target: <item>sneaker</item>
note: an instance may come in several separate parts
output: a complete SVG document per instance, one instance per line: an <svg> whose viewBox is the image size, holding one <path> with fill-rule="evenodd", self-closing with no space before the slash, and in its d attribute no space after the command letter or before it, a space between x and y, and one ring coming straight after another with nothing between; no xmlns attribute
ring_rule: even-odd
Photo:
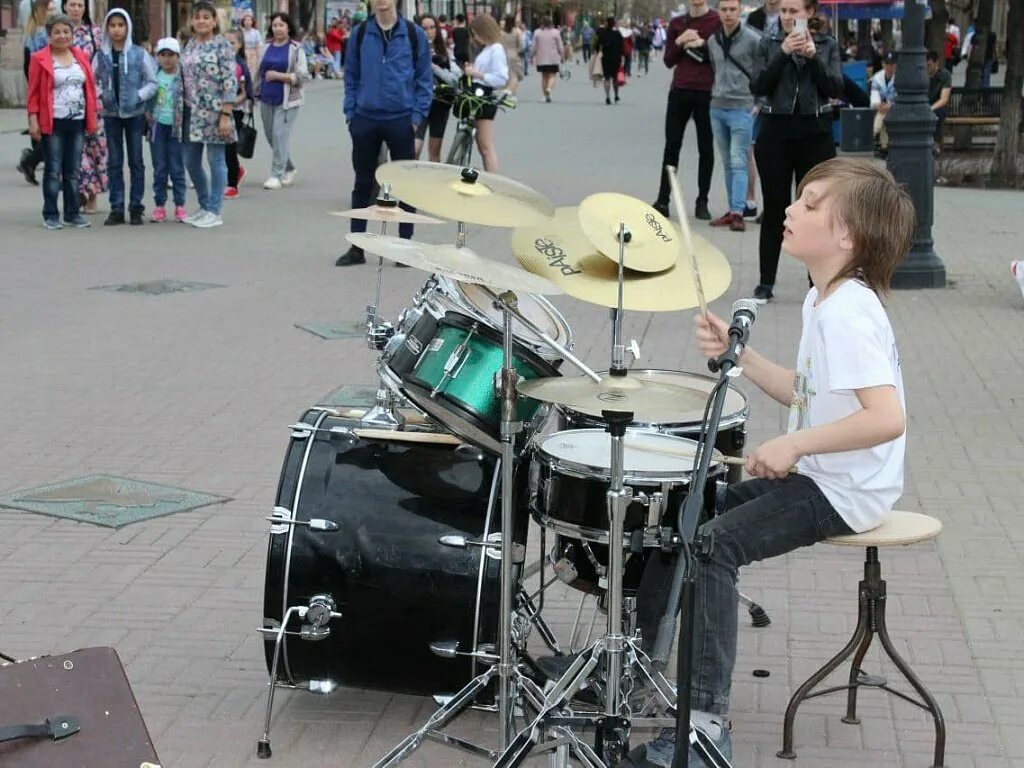
<svg viewBox="0 0 1024 768"><path fill-rule="evenodd" d="M236 188L241 186L243 182L247 175L246 167L240 165L238 171L238 175L236 184Z"/></svg>
<svg viewBox="0 0 1024 768"><path fill-rule="evenodd" d="M225 188L224 197L226 199L233 199L238 197L239 193L237 187L232 187L230 186Z"/></svg>
<svg viewBox="0 0 1024 768"><path fill-rule="evenodd" d="M63 226L59 218L43 218L43 228L49 230L59 230L63 228Z"/></svg>
<svg viewBox="0 0 1024 768"><path fill-rule="evenodd" d="M759 304L765 304L773 298L773 286L760 284L754 289L752 300Z"/></svg>
<svg viewBox="0 0 1024 768"><path fill-rule="evenodd" d="M270 177L266 179L263 185L263 188L269 190L277 190L281 189L283 185L281 180L275 177Z"/></svg>
<svg viewBox="0 0 1024 768"><path fill-rule="evenodd" d="M197 220L205 216L207 212L203 209L200 208L191 214L185 216L184 218L180 219L183 223L190 224L194 223Z"/></svg>
<svg viewBox="0 0 1024 768"><path fill-rule="evenodd" d="M663 216L669 219L670 215L669 206L667 202L655 201L651 207Z"/></svg>
<svg viewBox="0 0 1024 768"><path fill-rule="evenodd" d="M726 227L731 225L733 220L733 215L730 210L721 216L710 221L709 225L712 227Z"/></svg>
<svg viewBox="0 0 1024 768"><path fill-rule="evenodd" d="M699 220L711 220L711 215L706 200L697 199L695 206L695 218Z"/></svg>
<svg viewBox="0 0 1024 768"><path fill-rule="evenodd" d="M198 228L209 228L218 227L223 224L223 220L220 215L207 211L203 216L191 222L192 226Z"/></svg>
<svg viewBox="0 0 1024 768"><path fill-rule="evenodd" d="M1014 277L1023 295L1024 293L1024 261L1015 261L1011 263L1011 273Z"/></svg>
<svg viewBox="0 0 1024 768"><path fill-rule="evenodd" d="M78 213L74 218L64 221L65 226L77 229L91 228L91 222L82 215Z"/></svg>
<svg viewBox="0 0 1024 768"><path fill-rule="evenodd" d="M104 226L115 226L125 224L125 217L123 212L115 211L112 210L104 222Z"/></svg>
<svg viewBox="0 0 1024 768"><path fill-rule="evenodd" d="M291 186L294 182L297 172L295 169L285 172L281 180L281 184L286 187Z"/></svg>
<svg viewBox="0 0 1024 768"><path fill-rule="evenodd" d="M129 215L130 217L129 221L130 225L139 226L144 224L143 210L139 209L140 210L132 210Z"/></svg>
<svg viewBox="0 0 1024 768"><path fill-rule="evenodd" d="M746 227L742 213L738 212L731 212L731 219L729 226L730 231L739 232L746 232Z"/></svg>
<svg viewBox="0 0 1024 768"><path fill-rule="evenodd" d="M346 253L341 256L336 260L335 265L340 267L364 264L366 260L363 249L353 245L349 249Z"/></svg>
<svg viewBox="0 0 1024 768"><path fill-rule="evenodd" d="M654 768L671 765L674 758L676 733L674 728L667 728L662 730L658 738L633 750L618 764L617 768ZM731 726L726 719L716 715L694 712L690 721L707 735L724 758L729 761L732 757ZM704 766L704 761L693 747L689 747L689 766Z"/></svg>
<svg viewBox="0 0 1024 768"><path fill-rule="evenodd" d="M178 222L183 223L187 220L188 215L184 206L175 206L174 217Z"/></svg>
<svg viewBox="0 0 1024 768"><path fill-rule="evenodd" d="M743 219L758 219L758 209L756 205L750 206L752 205L747 204L744 209L743 214Z"/></svg>
<svg viewBox="0 0 1024 768"><path fill-rule="evenodd" d="M156 206L153 211L151 215L151 221L155 223L163 223L166 219L166 210L164 206Z"/></svg>

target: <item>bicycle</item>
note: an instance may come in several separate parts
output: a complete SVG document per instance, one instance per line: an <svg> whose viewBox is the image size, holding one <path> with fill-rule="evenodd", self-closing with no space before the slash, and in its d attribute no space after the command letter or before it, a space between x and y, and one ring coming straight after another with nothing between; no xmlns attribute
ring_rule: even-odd
<svg viewBox="0 0 1024 768"><path fill-rule="evenodd" d="M501 109L515 109L518 100L509 92L501 91L491 95L486 94L477 84L469 88L463 86L457 90L453 89L454 112L458 117L458 122L452 144L446 158L446 163L468 168L471 164L473 148L476 144L476 122L480 113L488 106L494 106Z"/></svg>

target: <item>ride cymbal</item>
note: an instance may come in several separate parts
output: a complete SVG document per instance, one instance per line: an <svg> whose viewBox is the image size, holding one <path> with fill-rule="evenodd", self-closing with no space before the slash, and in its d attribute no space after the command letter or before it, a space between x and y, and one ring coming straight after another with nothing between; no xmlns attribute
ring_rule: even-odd
<svg viewBox="0 0 1024 768"><path fill-rule="evenodd" d="M468 248L451 245L433 245L394 237L363 233L349 233L345 238L352 244L376 255L430 273L438 274L462 282L488 286L500 291L511 290L526 293L553 295L563 293L563 289L550 281L515 266L483 258Z"/></svg>
<svg viewBox="0 0 1024 768"><path fill-rule="evenodd" d="M421 214L409 212L397 206L388 206L374 205L368 207L343 211L330 211L329 215L343 218L399 224L405 223L414 224L442 224L441 220Z"/></svg>
<svg viewBox="0 0 1024 768"><path fill-rule="evenodd" d="M615 263L597 251L584 233L579 221L576 207L557 208L554 218L540 225L518 228L512 235L512 248L516 257L526 270L556 283L569 295L586 302L610 308L617 307L618 287L618 269ZM623 309L638 311L675 311L697 307L699 303L688 256L676 245L677 259L675 266L660 273L645 273L628 270L624 272ZM731 269L724 255L700 236L694 236L692 240L707 300L711 301L725 293L731 281Z"/></svg>
<svg viewBox="0 0 1024 768"><path fill-rule="evenodd" d="M680 238L676 229L667 218L641 200L620 193L597 193L586 198L579 204L578 217L584 234L597 250L617 264L619 259L619 233L620 223L626 226L626 238L623 262L626 269L648 273L664 271L674 266L679 256Z"/></svg>
<svg viewBox="0 0 1024 768"><path fill-rule="evenodd" d="M649 379L630 376L627 372L625 376L606 376L598 383L587 377L562 377L540 378L520 382L517 388L522 395L535 399L564 406L591 415L600 416L605 410L632 414L635 421L658 423L677 422L682 414L704 407L706 395L691 389Z"/></svg>
<svg viewBox="0 0 1024 768"><path fill-rule="evenodd" d="M501 227L513 227L537 224L551 217L554 212L553 206L547 198L525 185L502 176L473 169L444 164L415 161L398 161L380 165L375 173L379 184L390 184L396 195L409 204L439 216L462 222Z"/></svg>

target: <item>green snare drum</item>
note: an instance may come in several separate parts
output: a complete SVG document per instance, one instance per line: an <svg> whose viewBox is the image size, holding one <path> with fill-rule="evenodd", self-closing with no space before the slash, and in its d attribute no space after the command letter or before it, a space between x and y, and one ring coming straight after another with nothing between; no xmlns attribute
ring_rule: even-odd
<svg viewBox="0 0 1024 768"><path fill-rule="evenodd" d="M500 401L495 382L503 362L502 336L498 331L465 315L450 312L439 320L435 335L424 348L411 372L402 377L405 395L418 407L457 434L485 449L496 453L500 451ZM517 341L513 340L513 366L523 379L559 376L558 371L553 365ZM530 421L542 405L537 401L521 397L518 401L518 418L522 421Z"/></svg>

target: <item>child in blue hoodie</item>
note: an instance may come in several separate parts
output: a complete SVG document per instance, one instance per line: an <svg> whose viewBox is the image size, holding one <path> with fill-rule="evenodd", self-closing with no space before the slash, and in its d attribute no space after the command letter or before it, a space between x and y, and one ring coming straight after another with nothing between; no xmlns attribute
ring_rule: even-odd
<svg viewBox="0 0 1024 768"><path fill-rule="evenodd" d="M110 11L105 18L103 44L95 56L93 65L108 144L109 160L109 196L111 211L105 222L107 226L125 224L124 156L126 147L131 180L129 210L131 225L143 225L145 172L142 146L147 102L157 93L156 68L152 58L140 47L132 44L132 21L127 11L119 8Z"/></svg>

